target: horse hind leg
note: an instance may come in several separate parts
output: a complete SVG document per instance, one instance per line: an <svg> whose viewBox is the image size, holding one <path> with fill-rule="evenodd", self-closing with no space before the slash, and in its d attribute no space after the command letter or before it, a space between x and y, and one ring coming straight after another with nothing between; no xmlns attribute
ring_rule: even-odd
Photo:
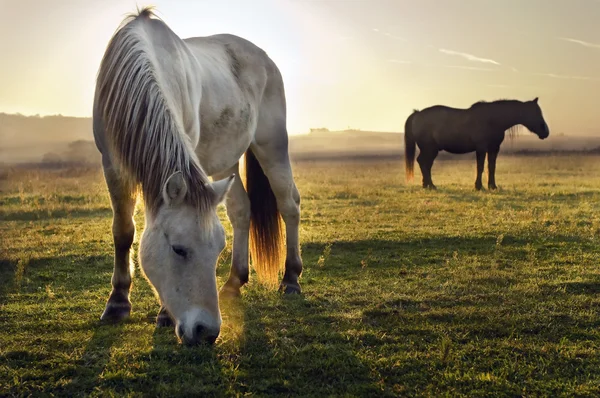
<svg viewBox="0 0 600 398"><path fill-rule="evenodd" d="M286 232L286 251L285 270L281 285L281 289L286 293L301 293L301 288L299 283L299 279L302 272L303 266L300 254L299 241L300 207L300 195L294 182L289 157L286 156L286 160L279 166L273 166L265 168L265 171L277 200L277 205L285 224Z"/></svg>
<svg viewBox="0 0 600 398"><path fill-rule="evenodd" d="M284 126L278 129L262 130L263 134L269 131L274 134L266 144L253 146L252 150L266 175L277 202L277 206L285 224L286 232L286 255L284 275L280 287L286 294L295 293L301 293L301 288L299 282L303 267L300 253L299 240L300 208L300 195L295 184L287 148L287 132Z"/></svg>
<svg viewBox="0 0 600 398"><path fill-rule="evenodd" d="M135 187L119 176L109 161L103 159L103 167L106 182L110 195L113 212L113 223L112 228L114 243L114 267L111 281L112 285L112 290L101 318L106 321L119 321L129 316L131 311L131 304L129 297L133 271L130 260L130 252L135 233L135 226L133 220L133 216L136 200Z"/></svg>
<svg viewBox="0 0 600 398"><path fill-rule="evenodd" d="M427 150L425 151L422 150L417 158L422 174L423 178L423 188L437 189L435 188L437 187L433 184L431 172L433 163L438 154L438 151Z"/></svg>

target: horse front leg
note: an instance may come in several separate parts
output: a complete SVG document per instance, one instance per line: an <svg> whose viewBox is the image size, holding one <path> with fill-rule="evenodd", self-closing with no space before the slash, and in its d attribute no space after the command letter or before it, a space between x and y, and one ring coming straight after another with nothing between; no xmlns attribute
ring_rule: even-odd
<svg viewBox="0 0 600 398"><path fill-rule="evenodd" d="M239 166L237 165L222 175L227 176L235 173L235 178L226 198L226 206L227 214L233 228L233 243L231 268L229 278L221 290L221 295L227 297L234 297L239 296L241 287L248 282L249 270L249 239L250 217L250 202L247 194L245 190L238 170Z"/></svg>
<svg viewBox="0 0 600 398"><path fill-rule="evenodd" d="M113 211L113 221L112 228L114 243L114 268L111 280L112 290L101 318L104 321L119 321L129 316L131 311L131 303L129 299L133 270L130 260L130 252L135 233L135 228L133 217L136 201L135 188L124 179L120 177L109 161L103 161L104 174L109 192Z"/></svg>
<svg viewBox="0 0 600 398"><path fill-rule="evenodd" d="M477 150L476 152L477 168L477 174L476 178L475 187L476 190L480 190L483 188L482 179L482 175L483 173L486 154L486 152Z"/></svg>
<svg viewBox="0 0 600 398"><path fill-rule="evenodd" d="M498 150L493 150L495 151L489 151L488 154L488 189L492 190L496 190L497 188L495 181L496 162L498 154Z"/></svg>

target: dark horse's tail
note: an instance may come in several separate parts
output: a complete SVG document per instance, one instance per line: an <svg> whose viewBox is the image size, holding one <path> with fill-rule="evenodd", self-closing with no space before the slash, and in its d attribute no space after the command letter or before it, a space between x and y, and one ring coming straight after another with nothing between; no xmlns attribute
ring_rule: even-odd
<svg viewBox="0 0 600 398"><path fill-rule="evenodd" d="M250 249L253 265L259 280L270 286L275 286L278 280L283 251L281 217L277 207L276 199L268 180L252 151L248 149L245 156L246 189L250 200L251 210L250 237Z"/></svg>
<svg viewBox="0 0 600 398"><path fill-rule="evenodd" d="M405 161L406 177L407 181L412 181L414 174L414 164L416 148L416 143L415 138L413 132L412 124L413 118L418 112L418 110L414 110L412 114L408 117L405 123L404 144L405 142Z"/></svg>

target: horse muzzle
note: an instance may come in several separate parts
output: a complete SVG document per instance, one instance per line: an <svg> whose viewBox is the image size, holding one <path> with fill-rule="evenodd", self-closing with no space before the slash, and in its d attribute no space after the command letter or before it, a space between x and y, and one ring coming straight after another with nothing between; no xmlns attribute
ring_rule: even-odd
<svg viewBox="0 0 600 398"><path fill-rule="evenodd" d="M191 346L196 345L204 344L213 345L218 337L219 333L219 330L212 329L205 326L199 323L195 324L191 328L187 328L185 324L181 323L177 326L176 333L185 345Z"/></svg>
<svg viewBox="0 0 600 398"><path fill-rule="evenodd" d="M176 333L183 343L187 345L195 345L205 343L213 345L219 335L221 322L220 316L215 317L208 311L204 309L196 307L186 311L181 318L176 320Z"/></svg>
<svg viewBox="0 0 600 398"><path fill-rule="evenodd" d="M550 134L548 125L545 122L543 125L543 129L538 135L538 136L541 140L546 139L549 135Z"/></svg>

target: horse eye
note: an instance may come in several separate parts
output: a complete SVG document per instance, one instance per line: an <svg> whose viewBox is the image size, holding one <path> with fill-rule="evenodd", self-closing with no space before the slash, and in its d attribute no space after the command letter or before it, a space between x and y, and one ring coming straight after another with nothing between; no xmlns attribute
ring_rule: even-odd
<svg viewBox="0 0 600 398"><path fill-rule="evenodd" d="M187 252L185 248L181 246L175 245L174 246L173 244L172 249L177 255L185 258L186 256L187 258Z"/></svg>

